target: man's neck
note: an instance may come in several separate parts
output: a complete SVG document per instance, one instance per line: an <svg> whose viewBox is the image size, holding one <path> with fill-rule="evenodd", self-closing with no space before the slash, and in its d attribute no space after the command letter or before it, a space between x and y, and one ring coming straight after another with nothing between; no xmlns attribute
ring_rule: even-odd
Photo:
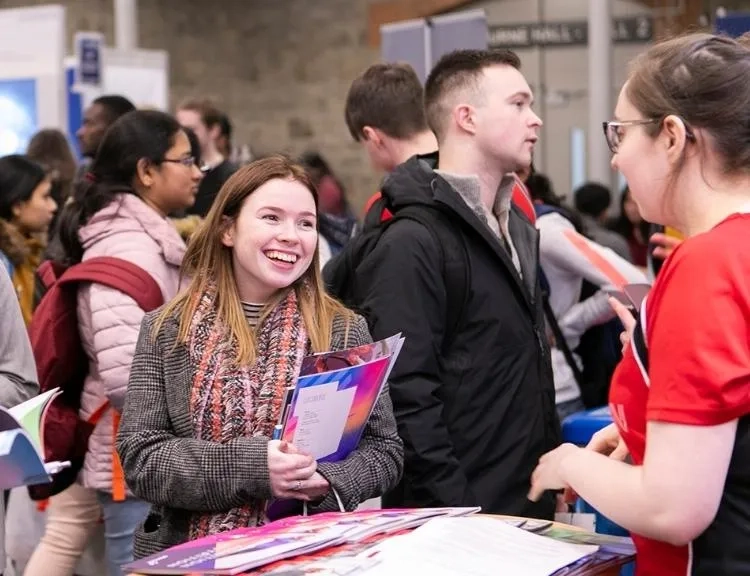
<svg viewBox="0 0 750 576"><path fill-rule="evenodd" d="M473 153L466 146L444 144L440 151L439 164L439 169L447 173L465 176L476 176L479 180L481 201L490 212L494 208L499 187L505 173L502 169L474 157Z"/></svg>
<svg viewBox="0 0 750 576"><path fill-rule="evenodd" d="M204 165L205 165L210 169L212 169L219 165L224 161L224 157L219 151L215 149L208 151L204 152L202 160Z"/></svg>
<svg viewBox="0 0 750 576"><path fill-rule="evenodd" d="M418 134L407 140L396 141L394 155L396 161L396 165L404 163L410 158L415 155L421 155L433 153L438 149L437 141L434 135L431 131L426 131Z"/></svg>

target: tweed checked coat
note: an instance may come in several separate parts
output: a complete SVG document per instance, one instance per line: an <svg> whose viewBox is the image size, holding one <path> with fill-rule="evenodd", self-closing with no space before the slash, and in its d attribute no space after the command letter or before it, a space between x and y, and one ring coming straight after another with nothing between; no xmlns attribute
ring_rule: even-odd
<svg viewBox="0 0 750 576"><path fill-rule="evenodd" d="M270 499L271 495L267 458L268 437L238 437L225 444L194 439L189 404L194 372L186 345L176 345L178 326L177 318L167 319L156 338L152 337L152 326L160 310L145 315L134 357L117 442L126 481L133 495L152 504L149 516L135 533L134 558L142 558L187 540L191 512L222 512L241 505L251 499ZM397 485L403 470L403 444L398 435L390 398L386 387L377 402L357 450L341 463L320 463L317 469L338 493L346 510L353 510L364 500L381 495ZM345 321L339 318L334 321L331 350L341 350L372 341L365 320L358 315L347 331ZM310 507L311 512L339 510L332 490L320 504Z"/></svg>

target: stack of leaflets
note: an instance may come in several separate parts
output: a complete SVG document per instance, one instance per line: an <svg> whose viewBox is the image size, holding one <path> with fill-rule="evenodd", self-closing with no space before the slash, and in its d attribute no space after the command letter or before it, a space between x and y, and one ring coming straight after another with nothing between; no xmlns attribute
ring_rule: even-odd
<svg viewBox="0 0 750 576"><path fill-rule="evenodd" d="M45 462L41 433L42 425L48 408L60 391L56 388L9 409L0 406L0 490L6 490L21 486L43 484L51 481L51 475L69 466L68 462Z"/></svg>
<svg viewBox="0 0 750 576"><path fill-rule="evenodd" d="M254 570L253 574L269 576L344 575L386 576L411 572L435 574L504 574L530 576L542 574L546 576L587 576L611 571L632 561L636 553L631 538L596 534L544 520L472 515L460 519L453 532L446 532L431 524L451 519L450 515L441 515L424 523L424 528L437 531L420 540L420 534L414 539L398 540L402 536L407 536L413 532L407 529L372 535L368 538L345 543L339 546L273 563ZM509 532L498 525L503 524L539 535L531 539L522 537L519 530ZM396 557L394 562L394 544Z"/></svg>
<svg viewBox="0 0 750 576"><path fill-rule="evenodd" d="M196 574L234 575L281 560L311 553L357 541L363 538L416 527L436 517L454 517L476 513L479 508L445 508L439 509L366 510L349 513L327 513L314 516L305 516L286 518L261 527L239 529L182 544L124 566L125 571L146 575Z"/></svg>

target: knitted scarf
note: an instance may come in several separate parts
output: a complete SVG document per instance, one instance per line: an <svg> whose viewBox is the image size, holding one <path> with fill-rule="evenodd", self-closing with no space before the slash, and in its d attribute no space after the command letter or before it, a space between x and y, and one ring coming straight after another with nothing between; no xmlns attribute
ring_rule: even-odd
<svg viewBox="0 0 750 576"><path fill-rule="evenodd" d="M224 443L240 437L263 436L270 438L278 420L284 388L294 384L308 345L307 334L294 290L290 291L257 329L257 360L250 366L237 366L235 361L237 349L236 343L227 337L228 331L223 321L216 313L215 300L216 288L212 287L201 295L190 328L188 343L190 357L194 372L190 401L192 424L196 439ZM265 501L252 500L239 507L219 513L197 513L192 515L189 532L192 539L238 528L257 525L265 521Z"/></svg>

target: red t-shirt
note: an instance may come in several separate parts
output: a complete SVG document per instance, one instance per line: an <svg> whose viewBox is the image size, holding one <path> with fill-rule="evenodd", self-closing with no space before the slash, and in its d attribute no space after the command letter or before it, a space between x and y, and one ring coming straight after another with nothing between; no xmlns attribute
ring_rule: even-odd
<svg viewBox="0 0 750 576"><path fill-rule="evenodd" d="M636 361L632 348L628 348L614 375L610 393L610 406L613 417L636 465L641 465L644 458L647 420L693 425L713 426L740 418L750 413L750 214L732 215L707 233L686 240L665 263L646 301L645 317L649 383L645 379ZM681 547L633 535L637 550L637 576L665 576L704 573L707 566L715 566L718 559L737 560L727 548L718 544L723 538L703 538L707 533L717 528L715 521L702 536L689 546ZM735 483L746 482L750 451L743 447L738 454L739 432L725 491L746 490ZM726 514L740 526L745 525L750 502L745 502L745 510L726 509L724 498L718 516ZM750 525L744 534L726 534L731 538L750 538Z"/></svg>

